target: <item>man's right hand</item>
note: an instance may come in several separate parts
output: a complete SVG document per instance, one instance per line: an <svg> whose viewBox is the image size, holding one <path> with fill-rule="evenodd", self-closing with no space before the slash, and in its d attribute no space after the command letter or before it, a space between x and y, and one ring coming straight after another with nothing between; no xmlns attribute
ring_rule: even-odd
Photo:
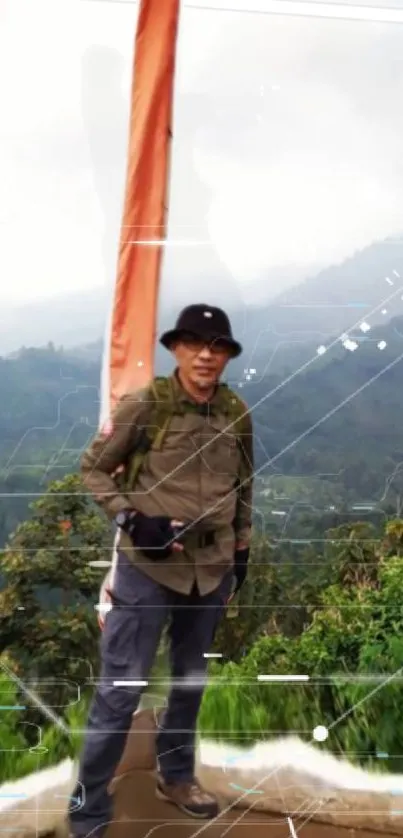
<svg viewBox="0 0 403 838"><path fill-rule="evenodd" d="M140 512L127 510L116 515L116 522L120 528L128 534L134 546L142 551L146 557L156 561L168 558L173 551L183 551L183 546L179 541L178 531L185 526L184 522L164 516L147 516Z"/></svg>

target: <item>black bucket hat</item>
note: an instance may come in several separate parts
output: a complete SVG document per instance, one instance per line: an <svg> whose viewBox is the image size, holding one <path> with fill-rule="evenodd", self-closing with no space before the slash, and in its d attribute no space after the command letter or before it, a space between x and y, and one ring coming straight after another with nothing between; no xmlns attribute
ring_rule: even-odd
<svg viewBox="0 0 403 838"><path fill-rule="evenodd" d="M242 346L233 337L230 321L226 313L220 308L203 304L195 304L187 307L181 311L176 322L175 328L164 333L160 339L160 343L169 350L173 342L180 339L185 334L192 335L212 343L217 340L224 341L232 351L232 355L234 358L239 356L243 350Z"/></svg>

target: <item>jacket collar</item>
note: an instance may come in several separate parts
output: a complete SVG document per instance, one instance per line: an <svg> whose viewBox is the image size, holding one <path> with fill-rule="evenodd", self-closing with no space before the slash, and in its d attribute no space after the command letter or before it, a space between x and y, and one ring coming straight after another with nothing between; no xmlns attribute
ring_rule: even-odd
<svg viewBox="0 0 403 838"><path fill-rule="evenodd" d="M183 387L179 379L178 372L178 368L176 368L170 377L172 383L175 396L179 402L186 403L184 402L190 403L194 405L199 403L194 400L191 396ZM219 386L217 386L215 392L213 396L208 402L209 405L215 406L219 406L220 402L220 395Z"/></svg>

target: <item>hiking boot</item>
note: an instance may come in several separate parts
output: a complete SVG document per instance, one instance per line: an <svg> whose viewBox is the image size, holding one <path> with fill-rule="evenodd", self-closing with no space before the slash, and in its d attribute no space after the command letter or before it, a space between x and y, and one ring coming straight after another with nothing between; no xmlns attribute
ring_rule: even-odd
<svg viewBox="0 0 403 838"><path fill-rule="evenodd" d="M157 799L172 803L185 813L195 818L206 819L215 818L219 813L219 806L216 798L212 795L204 790L195 778L192 782L174 783L166 783L160 776L157 783L156 793Z"/></svg>

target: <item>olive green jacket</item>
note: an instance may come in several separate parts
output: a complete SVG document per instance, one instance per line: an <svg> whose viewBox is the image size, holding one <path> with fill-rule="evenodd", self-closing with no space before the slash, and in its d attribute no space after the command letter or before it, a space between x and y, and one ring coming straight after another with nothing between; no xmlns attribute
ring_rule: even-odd
<svg viewBox="0 0 403 838"><path fill-rule="evenodd" d="M218 408L216 395L209 401L209 416L193 412L173 416L165 436L162 450L150 450L146 456L133 491L123 494L115 478L117 470L133 451L133 437L141 424L146 424L150 405L147 401L147 388L120 399L108 426L97 434L82 457L81 470L84 484L112 521L120 510L132 508L150 516L165 515L191 525L184 538L185 550L171 554L168 560L151 561L135 548L126 533L121 532L119 549L154 580L180 593L189 594L196 580L201 596L215 589L232 565L236 544L250 542L252 515L253 458L252 421L248 412L246 426L251 430L242 442L249 467L247 479L243 479L240 487L235 487L242 455L232 427L225 431L229 420ZM175 372L171 377L176 398L182 402L193 402L181 385ZM200 544L200 535L213 532L214 543Z"/></svg>

